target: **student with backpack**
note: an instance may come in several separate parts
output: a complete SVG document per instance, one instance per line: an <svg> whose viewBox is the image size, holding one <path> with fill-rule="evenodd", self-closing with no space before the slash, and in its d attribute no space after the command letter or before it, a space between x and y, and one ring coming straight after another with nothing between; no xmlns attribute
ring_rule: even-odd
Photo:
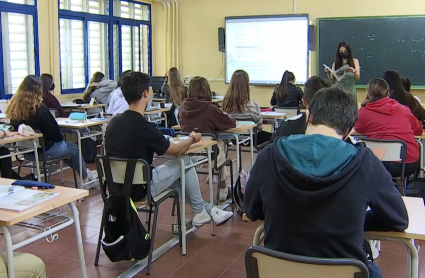
<svg viewBox="0 0 425 278"><path fill-rule="evenodd" d="M151 165L151 194L155 196L170 187L175 187L181 189L180 176L180 159L172 159L157 167L152 166L154 153L160 156L167 154L177 156L181 156L188 150L191 144L201 141L201 134L192 132L188 138L176 144L172 143L164 137L161 131L156 128L155 124L149 122L144 118L144 113L151 99L149 92L149 87L150 79L148 75L140 72L130 72L122 77L121 84L121 89L124 96L129 105L129 109L123 113L114 117L110 122L107 128L105 138L105 145L107 156L114 157L143 159ZM218 207L213 207L202 199L198 178L195 168L193 167L186 171L186 192L187 200L191 205L194 215L192 222L194 226L201 226L212 221L217 225L222 225L232 217L233 213L219 209ZM145 189L141 186L134 186L132 189L131 199L135 201L143 199L146 195ZM183 156L185 165L189 165L193 163L189 156Z"/></svg>
<svg viewBox="0 0 425 278"><path fill-rule="evenodd" d="M344 142L351 132L357 119L358 111L356 99L340 88L332 87L323 89L316 93L309 105L309 119L305 135L293 135L287 138L282 137L277 139L260 152L252 169L245 191L244 202L247 216L252 220L265 220L264 225L265 231L264 246L274 250L297 255L322 258L350 258L362 261L369 268L369 278L382 277L378 266L367 260L363 247L365 230L404 231L408 226L408 215L403 201L388 172L373 152L362 143L354 145Z"/></svg>
<svg viewBox="0 0 425 278"><path fill-rule="evenodd" d="M367 86L366 99L362 102L355 128L356 131L372 139L401 140L407 143L407 152L405 170L406 177L416 172L419 166L419 146L415 139L415 135L421 135L423 132L422 122L417 119L412 113L409 108L397 102L398 101L389 97L389 92L390 88L385 80L376 78L371 80ZM402 166L400 162L386 162L384 162L384 165L394 178L400 175Z"/></svg>
<svg viewBox="0 0 425 278"><path fill-rule="evenodd" d="M180 125L183 132L192 132L194 129L201 133L213 133L218 139L218 133L237 126L234 119L223 113L216 105L212 104L212 94L208 82L205 78L197 76L191 80L188 92L188 98L183 101L180 107L179 116ZM220 185L220 192L219 197L220 201L226 201L228 193L226 183L227 171L227 167L224 167L221 174ZM222 140L218 140L218 144L219 152L217 158L217 164L220 165L226 161L225 149L225 145Z"/></svg>

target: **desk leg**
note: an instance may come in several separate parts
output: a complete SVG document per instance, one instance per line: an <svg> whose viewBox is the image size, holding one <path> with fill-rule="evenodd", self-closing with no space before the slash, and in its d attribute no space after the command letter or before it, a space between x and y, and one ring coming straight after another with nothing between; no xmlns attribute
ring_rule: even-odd
<svg viewBox="0 0 425 278"><path fill-rule="evenodd" d="M77 142L79 154L79 173L80 181L79 188L84 188L83 179L82 168L83 158L82 153L82 149L81 145L82 145L81 135L79 130L76 130L77 138Z"/></svg>
<svg viewBox="0 0 425 278"><path fill-rule="evenodd" d="M38 139L34 139L32 140L31 140L33 145L35 158L36 170L37 178L38 182L41 182L41 179L40 166L38 152L37 143ZM45 177L48 174L44 173Z"/></svg>
<svg viewBox="0 0 425 278"><path fill-rule="evenodd" d="M80 262L81 272L83 278L87 278L87 273L85 261L83 245L79 217L79 212L74 203L75 202L68 203L73 213L74 224L75 226L77 243L79 259Z"/></svg>
<svg viewBox="0 0 425 278"><path fill-rule="evenodd" d="M167 115L164 111L162 114L164 118L165 124L166 129L168 126Z"/></svg>
<svg viewBox="0 0 425 278"><path fill-rule="evenodd" d="M14 266L14 262L13 249L11 236L7 227L3 226L0 226L0 228L2 232L5 239L6 247L7 260L8 274L8 278L15 278Z"/></svg>
<svg viewBox="0 0 425 278"><path fill-rule="evenodd" d="M408 273L411 275L407 277L416 278L420 277L419 276L419 256L417 248L413 239L400 239L400 241L404 243L407 247L410 254L410 260L408 259L408 266L410 261L410 269L408 269Z"/></svg>
<svg viewBox="0 0 425 278"><path fill-rule="evenodd" d="M208 166L209 184L210 202L211 206L214 206L214 201L212 179L212 165L211 152L212 148L211 146L207 148L208 160ZM215 233L215 228L214 221L211 221L211 233L214 237Z"/></svg>
<svg viewBox="0 0 425 278"><path fill-rule="evenodd" d="M241 171L242 167L241 155L240 151L240 147L239 136L235 134L232 135L235 137L236 143L236 155L237 169L238 173Z"/></svg>
<svg viewBox="0 0 425 278"><path fill-rule="evenodd" d="M253 130L251 130L253 129L249 130L250 135L251 139L250 137L250 143L251 159L251 168L253 167L254 161L254 149L253 142L254 138L253 134Z"/></svg>
<svg viewBox="0 0 425 278"><path fill-rule="evenodd" d="M182 187L181 194L181 208L182 206L181 212L181 216L182 220L181 222L182 226L181 228L182 234L182 255L186 255L187 254L186 247L186 203L185 198L186 200L185 191L185 164L183 158L178 158L180 159L181 169L181 189Z"/></svg>

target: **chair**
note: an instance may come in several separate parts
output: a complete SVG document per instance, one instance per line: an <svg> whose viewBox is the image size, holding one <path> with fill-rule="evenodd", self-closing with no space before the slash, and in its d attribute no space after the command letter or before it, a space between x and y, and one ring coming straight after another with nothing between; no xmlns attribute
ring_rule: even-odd
<svg viewBox="0 0 425 278"><path fill-rule="evenodd" d="M233 194L233 161L229 159L228 159L220 165L218 165L217 159L216 159L219 153L218 145L214 145L212 148L212 152L211 156L213 161L213 175L215 175L218 177L217 188L216 205L218 205L219 199L220 184L222 169L227 166L229 166L230 170L231 187L231 191ZM218 141L216 136L214 134L206 133L202 133L202 139L207 140L209 140ZM187 136L190 134L188 133L178 132L174 134L178 137ZM234 203L233 196L232 198L232 204ZM205 172L200 172L198 169L198 173L203 173ZM173 211L174 213L174 209L173 207Z"/></svg>
<svg viewBox="0 0 425 278"><path fill-rule="evenodd" d="M151 245L148 257L147 274L148 276L150 274L152 262L152 256L154 245L156 230L158 214L160 204L168 198L173 196L177 206L177 212L180 247L181 245L181 221L179 195L178 191L174 189L168 188L162 192L155 196L151 195L150 178L150 165L145 161L141 159L129 159L117 158L106 156L97 156L96 160L96 164L101 192L102 198L105 204L109 193L114 192L114 187L119 186L128 178L127 173L133 174L132 180L132 184L139 186L145 185L147 192L145 199L135 202L136 207L138 212L144 212L149 213L148 228L147 230L151 238ZM105 211L103 211L101 224L98 241L95 260L95 265L98 266L99 257L101 242L103 234L104 222L104 215ZM136 164L134 172L129 171L132 163ZM154 214L153 222L151 226L151 219L152 213ZM149 208L145 208L147 205Z"/></svg>
<svg viewBox="0 0 425 278"><path fill-rule="evenodd" d="M286 114L285 117L288 118L295 116L299 114L300 114L300 109L297 107L281 107L275 106L277 107L273 107L273 111L281 113L285 113Z"/></svg>
<svg viewBox="0 0 425 278"><path fill-rule="evenodd" d="M172 137L176 136L175 135L175 133L174 129L166 127L156 127L164 134L162 135L166 135Z"/></svg>
<svg viewBox="0 0 425 278"><path fill-rule="evenodd" d="M245 253L245 259L246 273L248 278L287 278L291 277L304 278L326 278L330 277L347 278L369 278L369 273L367 267L361 261L354 259L334 259L316 258L289 254L272 250L257 246L251 246Z"/></svg>
<svg viewBox="0 0 425 278"><path fill-rule="evenodd" d="M405 195L407 189L406 186L405 167L407 152L407 146L405 142L401 140L382 140L378 139L362 138L361 140L367 144L371 148L382 148L386 149L384 156L381 160L383 162L401 162L401 172L395 177L400 177L403 183L396 183L396 186L402 187L403 191L403 195Z"/></svg>
<svg viewBox="0 0 425 278"><path fill-rule="evenodd" d="M41 146L42 152L38 152L38 157L40 162L41 162L40 167L44 173L44 178L46 183L50 182L51 173L51 169L53 165L59 164L61 172L61 184L63 184L63 160L70 160L72 165L75 165L71 154L62 157L53 159L44 157L44 154L46 150L43 137L40 137L38 145ZM20 175L21 168L29 168L34 169L36 168L35 163L35 158L29 157L24 155L24 156L15 157L19 163L18 170L18 175ZM78 188L77 178L75 172L75 167L72 167L75 188ZM29 161L32 163L24 165L24 161ZM15 145L14 149L21 149L21 147L16 147ZM34 132L40 133L38 130Z"/></svg>
<svg viewBox="0 0 425 278"><path fill-rule="evenodd" d="M54 118L58 118L58 111L54 108L49 108L50 113L51 113Z"/></svg>

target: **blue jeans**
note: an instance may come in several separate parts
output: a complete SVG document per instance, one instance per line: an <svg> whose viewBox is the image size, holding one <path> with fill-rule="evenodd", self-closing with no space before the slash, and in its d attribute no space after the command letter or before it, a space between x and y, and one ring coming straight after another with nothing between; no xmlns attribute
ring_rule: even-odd
<svg viewBox="0 0 425 278"><path fill-rule="evenodd" d="M81 175L79 172L80 161L79 156L78 146L70 142L66 141L62 141L56 143L49 149L44 153L39 153L39 160L44 162L44 156L48 159L55 159L63 157L67 155L72 155L73 165L72 165L70 160L65 160L65 163L70 167L76 171ZM83 178L87 178L86 166L83 160L82 169L82 174ZM26 159L35 160L34 153L24 155Z"/></svg>
<svg viewBox="0 0 425 278"><path fill-rule="evenodd" d="M176 188L181 197L181 179L180 181L181 171L180 162L179 157L168 161L152 170L151 187L151 193L154 197L168 188ZM200 192L198 176L194 166L185 172L186 194L186 199L190 204L194 214L200 213L205 208L206 212L211 212L211 205L203 200ZM186 166L193 163L190 157L186 156L181 157L184 161Z"/></svg>
<svg viewBox="0 0 425 278"><path fill-rule="evenodd" d="M368 260L366 265L369 271L369 278L382 278L382 274L380 268L374 263L369 261Z"/></svg>

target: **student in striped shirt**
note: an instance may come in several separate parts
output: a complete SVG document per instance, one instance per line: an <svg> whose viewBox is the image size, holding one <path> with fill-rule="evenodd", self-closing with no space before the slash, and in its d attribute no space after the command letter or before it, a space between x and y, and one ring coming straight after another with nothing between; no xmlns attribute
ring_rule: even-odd
<svg viewBox="0 0 425 278"><path fill-rule="evenodd" d="M244 70L238 70L233 73L227 93L223 100L223 111L229 114L229 116L238 120L247 121L254 121L257 125L258 132L257 137L257 145L260 145L265 142L269 141L271 137L271 133L263 130L263 120L261 114L260 106L257 101L250 99L250 93L249 76Z"/></svg>

